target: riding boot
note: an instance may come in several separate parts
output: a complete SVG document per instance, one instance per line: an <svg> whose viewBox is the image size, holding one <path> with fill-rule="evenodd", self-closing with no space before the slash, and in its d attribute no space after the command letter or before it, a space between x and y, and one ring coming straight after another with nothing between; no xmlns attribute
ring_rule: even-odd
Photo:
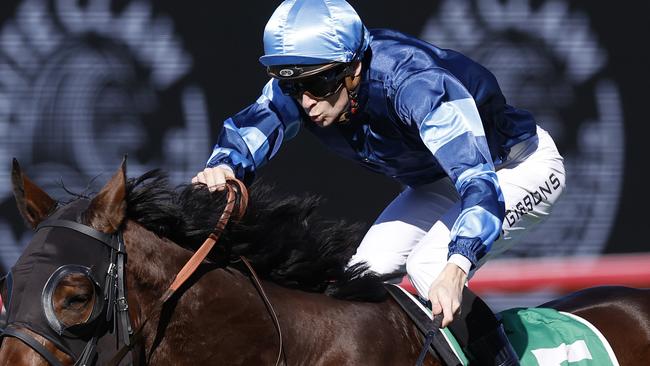
<svg viewBox="0 0 650 366"><path fill-rule="evenodd" d="M493 366L518 366L520 365L518 356L509 341L501 324L479 339L474 341L467 346L470 356L475 362L470 363L470 365Z"/></svg>

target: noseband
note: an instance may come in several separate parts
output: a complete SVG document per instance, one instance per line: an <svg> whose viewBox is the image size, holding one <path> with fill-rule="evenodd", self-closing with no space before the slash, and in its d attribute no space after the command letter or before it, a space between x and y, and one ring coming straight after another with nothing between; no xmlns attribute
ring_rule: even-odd
<svg viewBox="0 0 650 366"><path fill-rule="evenodd" d="M151 312L146 316L134 333L128 311L129 307L126 296L125 274L126 252L121 229L113 234L107 234L72 220L52 219L47 220L38 225L36 231L46 228L62 228L75 231L98 241L110 249L110 262L102 290L105 303L111 308L106 310L105 322L96 321L92 337L86 344L81 354L77 357L68 349L57 342L48 338L58 349L63 351L75 361L74 366L83 366L90 365L95 357L97 342L101 334L102 324L110 324L110 320L116 320L118 333L121 339L123 346L107 364L112 365L118 365L123 358L141 338L141 331L154 313L160 311L162 307L190 277L207 256L218 240L230 219L237 201L237 193L239 193L238 209L235 213L235 219L241 219L246 209L248 201L247 189L243 183L235 179L229 179L226 184L228 193L226 206L214 230L202 245L179 272L170 286L163 295L154 305ZM38 353L53 366L63 366L58 358L32 336L13 324L7 324L6 329L0 329L0 338L7 337L17 338ZM263 291L258 287L272 313L281 340L281 334L277 317ZM257 277L251 267L249 267L257 286ZM56 331L61 335L63 331ZM248 266L246 260L242 258Z"/></svg>

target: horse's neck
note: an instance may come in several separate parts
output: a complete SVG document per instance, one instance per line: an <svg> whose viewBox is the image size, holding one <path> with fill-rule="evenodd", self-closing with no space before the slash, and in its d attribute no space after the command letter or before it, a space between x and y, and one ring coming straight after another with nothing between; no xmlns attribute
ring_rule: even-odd
<svg viewBox="0 0 650 366"><path fill-rule="evenodd" d="M262 335L261 340L274 337L275 329L262 319L268 315L261 301L248 301L258 296L257 292L248 279L239 272L225 269L214 269L193 277L179 291L181 296L172 304L173 314L164 315L167 328L187 332L186 339L197 340L214 337L216 332L224 333L235 332L237 327L243 326L253 330L251 334ZM160 237L134 222L129 221L124 229L124 239L128 254L127 273L127 293L133 321L136 329L145 316L151 316L151 323L158 323L158 315L153 306L169 286L178 272L191 256L191 252L166 239ZM168 340L164 334L165 339L156 350L156 357L181 357L173 340ZM160 330L159 326L147 326L144 331L147 347ZM224 348L215 347L210 352L224 352ZM256 323L263 324L262 330L256 331ZM236 316L241 317L241 324L233 321ZM218 346L227 347L227 342L221 342ZM184 351L192 352L186 345ZM206 353L205 348L199 352Z"/></svg>
<svg viewBox="0 0 650 366"><path fill-rule="evenodd" d="M181 288L181 296L169 306L171 313L161 316L165 324L158 324L158 314L152 313L152 306L169 286L176 274L193 254L166 239L158 237L132 221L125 226L124 237L128 253L127 276L129 303L131 310L141 318L134 321L136 329L143 316L152 315L151 323L144 329L146 353L152 353L151 364L164 365L185 364L189 359L214 360L229 360L233 363L273 364L279 348L278 335L268 310L249 278L236 270L213 269L194 277L189 286ZM340 301L321 294L296 291L266 282L264 286L280 319L287 356L298 364L314 364L323 357L331 357L334 365L336 360L357 360L361 365L371 352L376 360L368 363L380 365L401 363L405 360L416 360L419 350L412 345L419 344L419 336L415 327L397 305L389 301L376 304ZM376 351L377 341L396 346L397 350L390 347ZM367 332L371 332L372 337L359 337ZM152 352L154 338L158 343Z"/></svg>
<svg viewBox="0 0 650 366"><path fill-rule="evenodd" d="M192 252L165 238L160 237L154 233L146 229L135 222L128 221L123 234L128 256L127 275L129 290L135 290L141 298L142 306L146 307L148 303L152 304L163 295L179 271L192 256ZM241 278L232 278L227 281L221 281L219 285L220 293L228 292L230 288L234 289L240 286L237 282ZM187 282L191 285L197 277L201 278L205 276L195 276ZM215 277L214 273L210 273L210 277ZM202 271L200 267L197 272ZM224 274L215 274L218 276ZM183 291L182 287L179 291Z"/></svg>

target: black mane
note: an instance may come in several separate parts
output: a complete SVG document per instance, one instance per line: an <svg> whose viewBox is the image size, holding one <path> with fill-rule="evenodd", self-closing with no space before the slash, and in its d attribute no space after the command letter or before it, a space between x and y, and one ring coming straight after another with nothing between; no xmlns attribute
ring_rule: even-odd
<svg viewBox="0 0 650 366"><path fill-rule="evenodd" d="M356 265L346 270L345 265L355 251L363 233L362 226L358 224L348 224L343 221L324 220L315 213L321 199L313 195L301 196L275 197L272 187L256 182L249 189L249 206L242 221L230 223L211 254L211 259L231 263L242 254L249 259L260 276L283 286L314 292L323 292L338 298L364 300L380 300L386 296L381 282L387 278L371 275L360 276L367 268L363 265ZM187 185L171 189L165 175L158 169L128 181L127 216L152 231L190 249L197 249L212 231L225 206L225 191L209 192L205 185Z"/></svg>

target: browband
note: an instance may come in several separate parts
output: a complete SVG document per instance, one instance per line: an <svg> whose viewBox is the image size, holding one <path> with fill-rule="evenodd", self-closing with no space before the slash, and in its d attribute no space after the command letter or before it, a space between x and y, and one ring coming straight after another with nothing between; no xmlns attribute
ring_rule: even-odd
<svg viewBox="0 0 650 366"><path fill-rule="evenodd" d="M113 234L107 234L90 227L71 220L55 219L51 219L43 222L38 225L35 231L39 231L41 229L49 227L60 227L69 229L83 234L101 242L114 250L119 251L123 250L115 240L116 236Z"/></svg>

